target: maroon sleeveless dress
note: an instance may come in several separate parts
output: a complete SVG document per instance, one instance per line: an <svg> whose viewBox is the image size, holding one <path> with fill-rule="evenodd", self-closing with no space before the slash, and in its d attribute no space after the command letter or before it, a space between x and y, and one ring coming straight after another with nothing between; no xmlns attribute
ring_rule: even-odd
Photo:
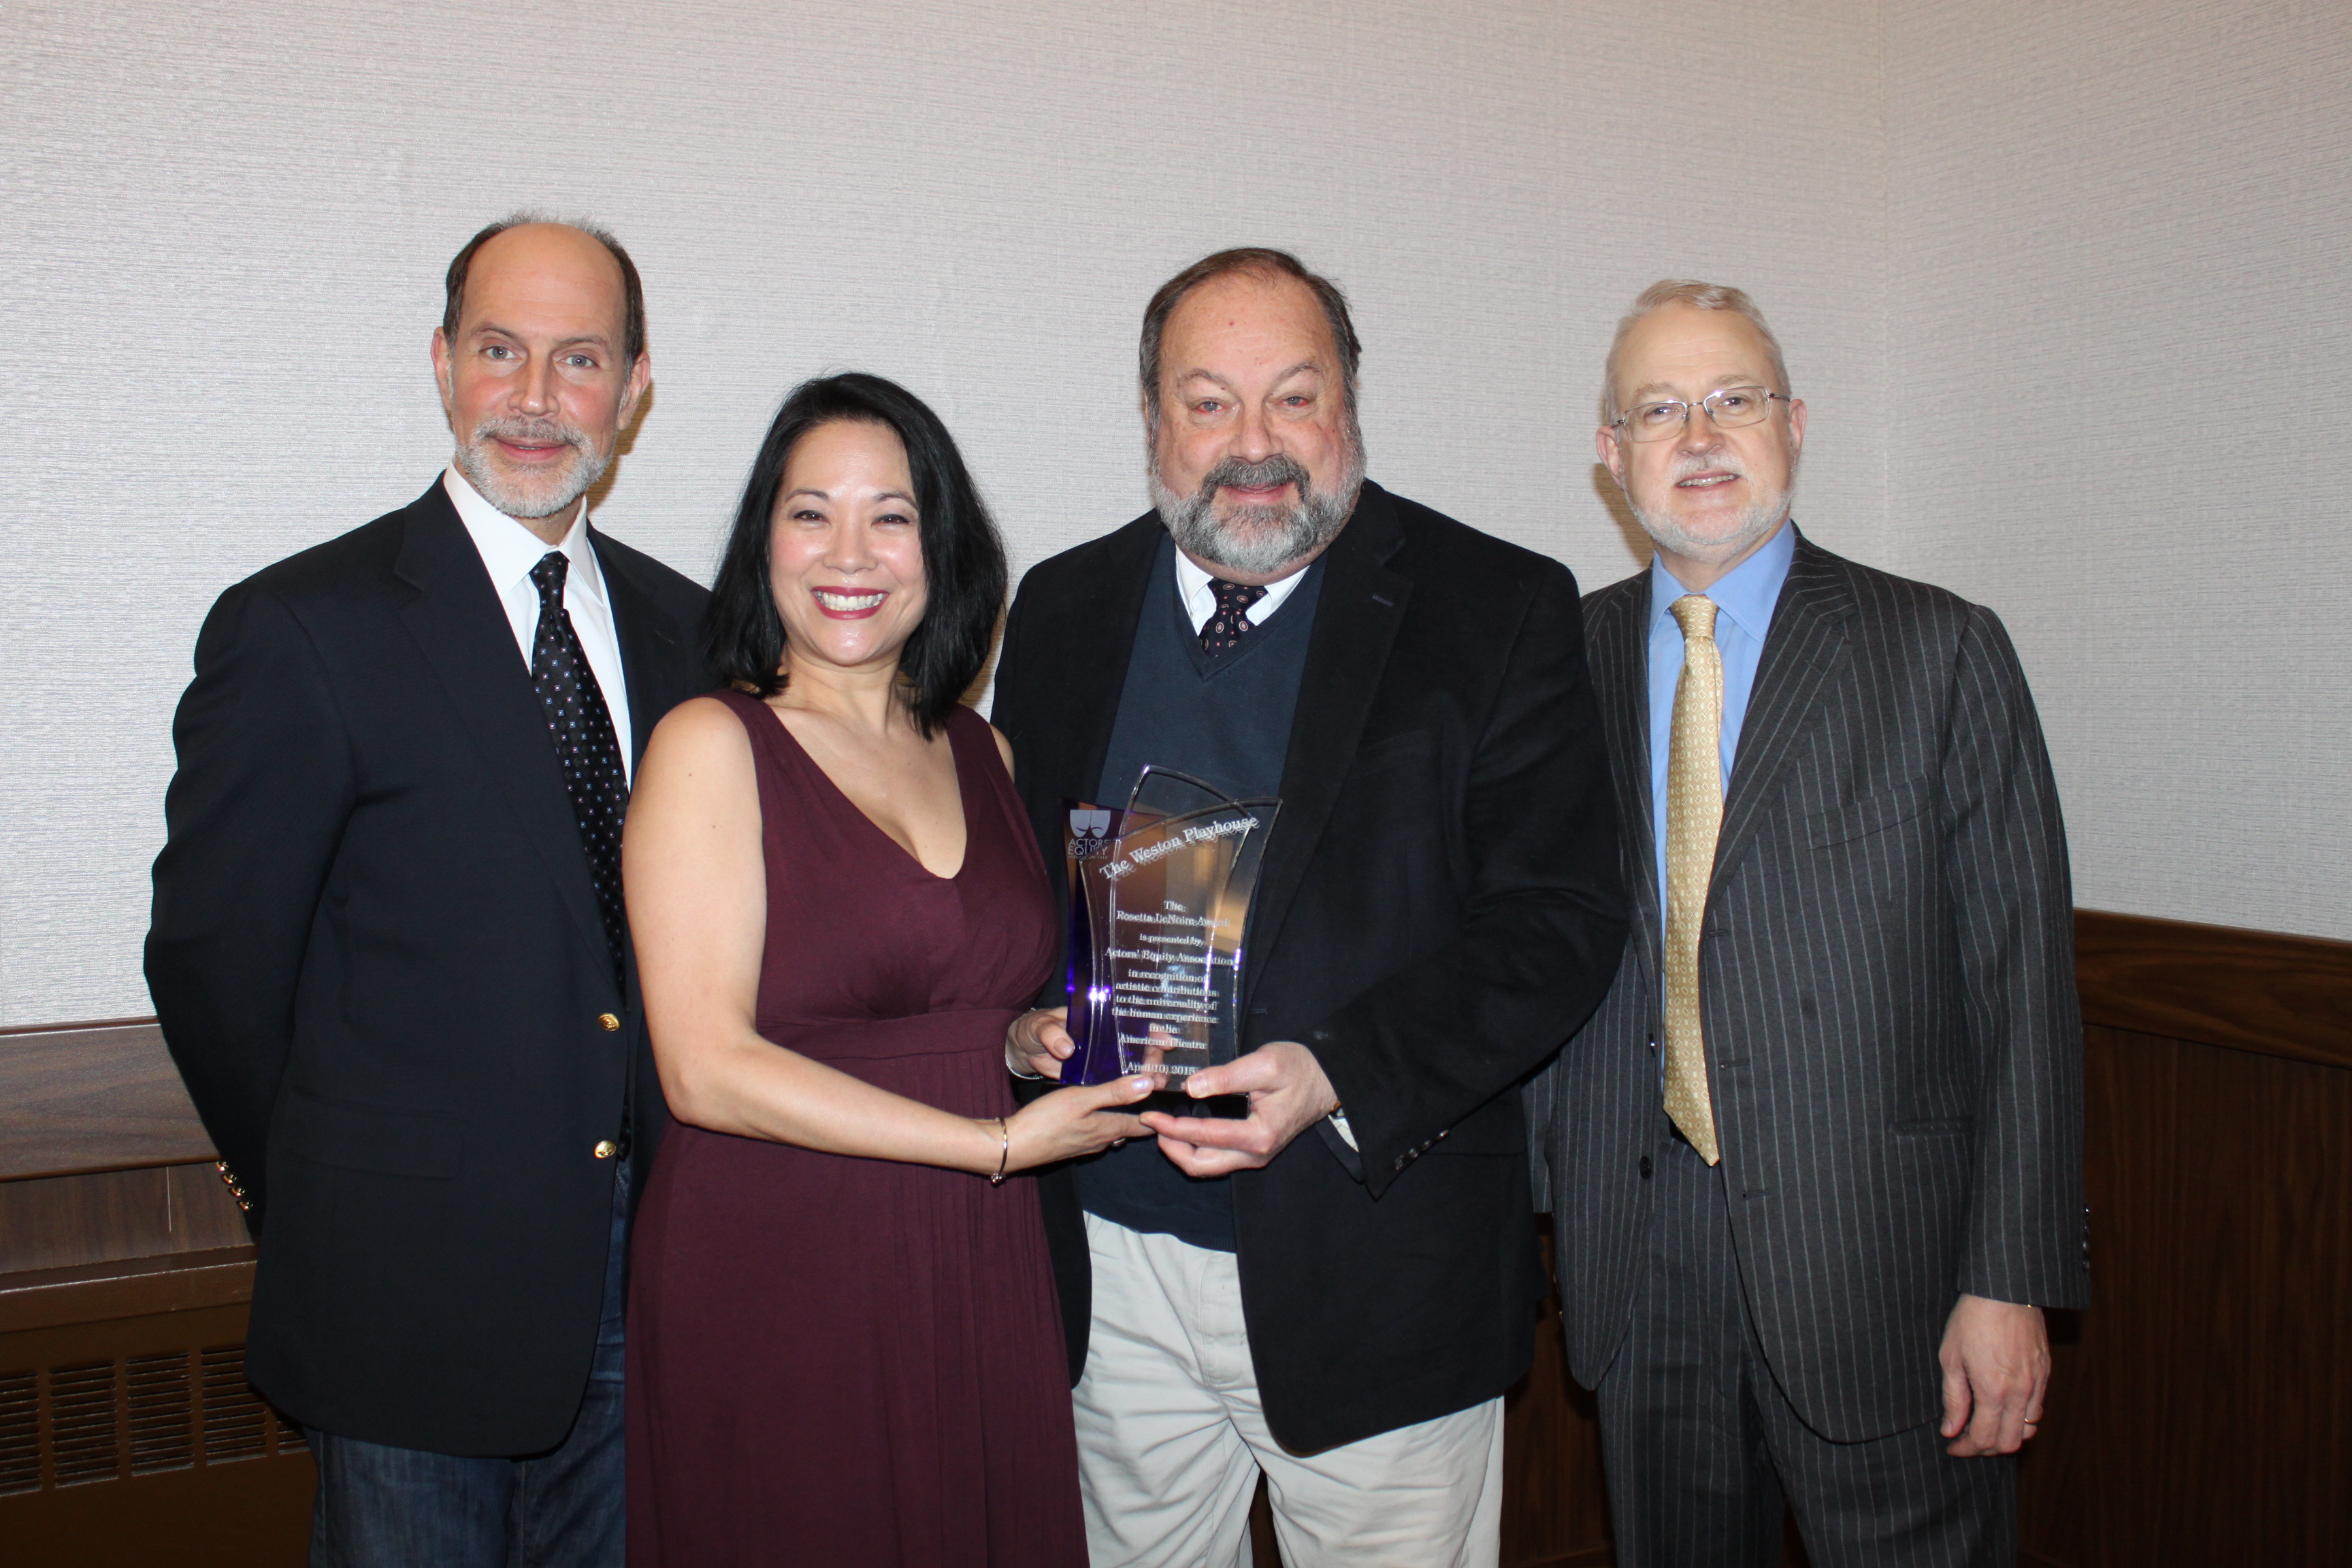
<svg viewBox="0 0 2352 1568"><path fill-rule="evenodd" d="M674 1124L666 1135L635 1226L627 1330L627 1539L633 1568L805 1564L814 1568L1084 1568L1086 1555L1063 1335L1034 1183L824 1152ZM967 828L964 864L952 879L935 878L842 795L762 701L722 691L751 733L761 808L769 910L756 1020L763 1037L904 1096L965 1116L1010 1115L1015 1108L1002 1055L1004 1031L1048 975L1054 913L1034 837L983 720L959 708L948 722Z"/></svg>

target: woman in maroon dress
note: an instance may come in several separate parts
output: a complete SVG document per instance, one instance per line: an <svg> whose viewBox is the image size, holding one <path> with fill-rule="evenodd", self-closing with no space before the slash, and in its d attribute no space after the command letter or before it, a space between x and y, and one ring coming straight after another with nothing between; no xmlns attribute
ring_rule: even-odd
<svg viewBox="0 0 2352 1568"><path fill-rule="evenodd" d="M1139 1135L1140 1079L1055 1092L1016 1110L1003 1056L1005 1030L1048 976L1055 909L1000 738L958 700L981 669L1006 585L1002 548L951 441L929 408L892 383L855 374L804 384L782 405L755 465L714 590L709 635L714 665L740 687L685 704L661 722L640 765L625 833L625 881L653 1044L673 1118L635 1225L628 1331L628 1557L639 1568L805 1563L828 1568L1083 1568L1086 1558L1063 1339L1033 1184L993 1179Z"/></svg>

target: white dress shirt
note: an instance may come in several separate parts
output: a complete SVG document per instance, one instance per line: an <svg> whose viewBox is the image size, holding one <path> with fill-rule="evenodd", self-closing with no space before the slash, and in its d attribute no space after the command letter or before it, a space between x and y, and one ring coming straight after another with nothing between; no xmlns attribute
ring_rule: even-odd
<svg viewBox="0 0 2352 1568"><path fill-rule="evenodd" d="M1196 634L1215 612L1215 598L1211 584L1213 575L1179 549L1174 553L1175 580L1179 595ZM1303 568L1267 586L1265 594L1244 612L1253 626L1263 625L1299 584L1306 574Z"/></svg>
<svg viewBox="0 0 2352 1568"><path fill-rule="evenodd" d="M454 466L445 470L443 485L475 545L505 611L527 672L540 617L540 595L530 574L551 547L529 530L486 501ZM626 776L633 782L632 731L625 677L604 579L587 533L588 512L584 505L559 548L569 559L562 604L605 700Z"/></svg>

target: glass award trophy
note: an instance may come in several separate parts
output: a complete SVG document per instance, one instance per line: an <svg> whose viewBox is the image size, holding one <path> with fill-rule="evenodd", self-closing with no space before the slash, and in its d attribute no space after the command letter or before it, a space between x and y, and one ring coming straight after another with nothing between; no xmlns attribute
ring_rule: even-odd
<svg viewBox="0 0 2352 1568"><path fill-rule="evenodd" d="M1146 767L1122 809L1065 800L1070 923L1066 975L1067 1027L1076 1047L1062 1074L1065 1084L1094 1084L1137 1073L1153 1078L1156 1089L1140 1109L1233 1117L1247 1115L1246 1096L1190 1098L1183 1080L1197 1070L1237 1056L1246 927L1256 876L1279 801L1234 799L1184 773Z"/></svg>

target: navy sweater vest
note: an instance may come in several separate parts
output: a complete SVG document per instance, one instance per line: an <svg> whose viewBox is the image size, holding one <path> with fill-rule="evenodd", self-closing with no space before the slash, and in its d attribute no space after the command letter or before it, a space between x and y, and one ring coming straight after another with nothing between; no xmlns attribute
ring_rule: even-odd
<svg viewBox="0 0 2352 1568"><path fill-rule="evenodd" d="M1205 653L1177 591L1172 543L1163 538L1139 624L1096 801L1123 806L1145 765L1190 773L1235 798L1277 797L1323 572L1317 563L1273 616L1222 657ZM1081 1202L1087 1211L1137 1231L1169 1234L1198 1247L1234 1250L1229 1178L1198 1180L1186 1176L1148 1141L1108 1151L1076 1169Z"/></svg>

